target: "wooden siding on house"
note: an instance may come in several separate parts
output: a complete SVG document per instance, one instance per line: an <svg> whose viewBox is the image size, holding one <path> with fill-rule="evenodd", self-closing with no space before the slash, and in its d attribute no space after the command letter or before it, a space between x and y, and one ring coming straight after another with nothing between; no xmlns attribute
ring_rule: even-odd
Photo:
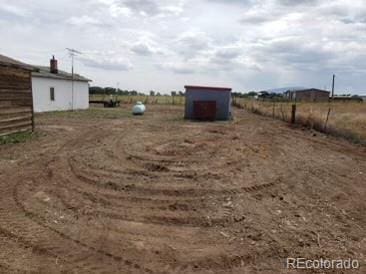
<svg viewBox="0 0 366 274"><path fill-rule="evenodd" d="M31 71L29 70L7 66L0 65L0 136L2 136L14 133L33 130L34 126L33 113L33 105L31 79Z"/></svg>

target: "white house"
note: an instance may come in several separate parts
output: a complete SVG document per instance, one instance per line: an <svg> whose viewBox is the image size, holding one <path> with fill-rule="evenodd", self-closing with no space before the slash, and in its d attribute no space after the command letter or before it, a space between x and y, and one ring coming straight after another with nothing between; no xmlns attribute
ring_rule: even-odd
<svg viewBox="0 0 366 274"><path fill-rule="evenodd" d="M77 74L71 75L73 74L58 70L57 60L53 57L50 61L50 67L40 66L34 66L37 70L36 72L32 72L32 81L33 99L34 111L37 112L60 111L69 110L80 110L89 108L89 84L90 80Z"/></svg>

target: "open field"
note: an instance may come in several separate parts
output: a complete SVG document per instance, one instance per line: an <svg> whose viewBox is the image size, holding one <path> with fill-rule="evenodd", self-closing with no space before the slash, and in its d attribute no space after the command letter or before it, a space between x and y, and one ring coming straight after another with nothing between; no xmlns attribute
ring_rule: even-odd
<svg viewBox="0 0 366 274"><path fill-rule="evenodd" d="M340 136L356 142L366 144L366 103L352 102L317 103L307 102L298 102L296 115L297 123L313 128L317 130L324 131L336 136ZM290 121L291 117L291 110L292 102L271 102L240 99L236 99L236 102L248 109L261 114L281 119L281 120Z"/></svg>
<svg viewBox="0 0 366 274"><path fill-rule="evenodd" d="M336 136L342 137L357 143L366 144L366 103L350 102L321 103L307 102L298 102L297 105L296 119L297 123L322 132L326 132ZM256 113L280 119L286 121L290 121L291 117L291 110L292 102L277 102L250 100L250 99L235 98L234 102ZM181 96L175 96L174 98L170 96L117 96L116 98L123 104L131 104L140 101L148 105L152 104L171 105L185 105L185 98ZM94 100L108 100L109 95L92 95L90 98Z"/></svg>
<svg viewBox="0 0 366 274"><path fill-rule="evenodd" d="M185 103L185 97L183 96L173 96L175 97L169 96L126 96L119 95L112 97L115 98L121 101L122 104L133 104L139 101L143 102L145 104L154 104L173 105L184 105ZM89 96L90 100L109 100L111 96L107 95L91 95Z"/></svg>
<svg viewBox="0 0 366 274"><path fill-rule="evenodd" d="M150 105L144 117L131 117L129 104L118 109L92 109L88 111L36 115L38 136L24 143L0 145L0 272L73 273L298 273L284 269L285 257L341 259L353 258L360 261L362 269L334 272L330 273L366 273L366 148L311 131L290 128L286 123L235 109L235 120L230 122L199 123L182 120L183 110L181 106ZM299 273L314 273L302 269Z"/></svg>

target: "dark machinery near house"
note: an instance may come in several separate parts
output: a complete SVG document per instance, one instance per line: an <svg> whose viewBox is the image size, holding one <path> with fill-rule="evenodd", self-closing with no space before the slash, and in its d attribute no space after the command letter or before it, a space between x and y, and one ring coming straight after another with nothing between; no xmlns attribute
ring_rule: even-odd
<svg viewBox="0 0 366 274"><path fill-rule="evenodd" d="M102 105L106 108L112 108L119 107L121 101L111 95L109 99L105 100L106 99L100 100L89 100L89 104L104 104Z"/></svg>

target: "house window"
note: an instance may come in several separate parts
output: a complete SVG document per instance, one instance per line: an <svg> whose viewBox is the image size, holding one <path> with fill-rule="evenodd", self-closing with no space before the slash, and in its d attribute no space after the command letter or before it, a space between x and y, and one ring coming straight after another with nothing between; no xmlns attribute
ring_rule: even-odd
<svg viewBox="0 0 366 274"><path fill-rule="evenodd" d="M50 99L51 101L55 101L55 89L56 88L52 87L50 89Z"/></svg>

